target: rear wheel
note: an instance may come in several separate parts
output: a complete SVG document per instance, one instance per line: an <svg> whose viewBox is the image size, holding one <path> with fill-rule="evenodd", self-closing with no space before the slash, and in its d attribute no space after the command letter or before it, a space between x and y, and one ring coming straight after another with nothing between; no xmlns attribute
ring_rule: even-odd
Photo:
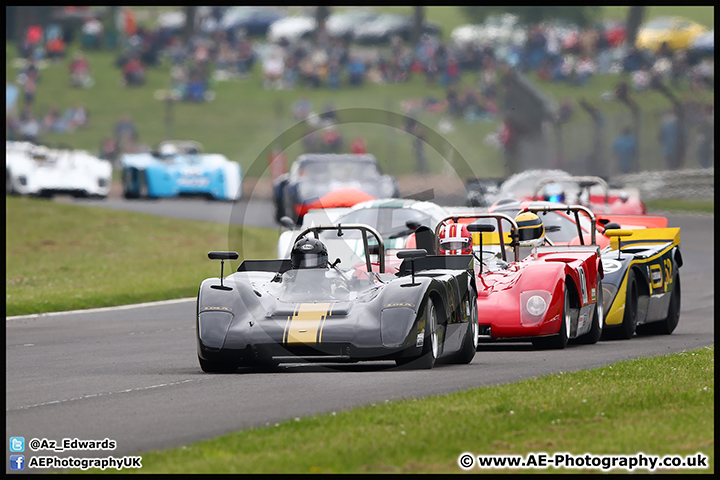
<svg viewBox="0 0 720 480"><path fill-rule="evenodd" d="M637 334L671 334L678 325L680 312L681 300L681 294L679 274L676 273L673 280L673 289L668 310L668 314L666 318L660 321L642 325L637 327Z"/></svg>

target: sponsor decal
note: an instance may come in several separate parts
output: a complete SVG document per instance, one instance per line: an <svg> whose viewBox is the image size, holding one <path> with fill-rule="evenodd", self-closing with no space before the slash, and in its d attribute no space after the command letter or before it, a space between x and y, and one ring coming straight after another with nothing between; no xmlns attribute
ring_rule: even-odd
<svg viewBox="0 0 720 480"><path fill-rule="evenodd" d="M177 180L178 185L184 186L197 187L204 187L210 184L210 179L202 177L198 178L188 178L182 177Z"/></svg>
<svg viewBox="0 0 720 480"><path fill-rule="evenodd" d="M651 278L652 286L655 288L662 287L663 281L662 269L660 265L650 265L649 269L650 269Z"/></svg>
<svg viewBox="0 0 720 480"><path fill-rule="evenodd" d="M211 310L218 310L231 311L232 309L228 307L222 306L206 306L202 308L202 311Z"/></svg>
<svg viewBox="0 0 720 480"><path fill-rule="evenodd" d="M612 259L602 259L602 265L604 273L607 274L613 273L621 269L623 265L619 261Z"/></svg>
<svg viewBox="0 0 720 480"><path fill-rule="evenodd" d="M289 316L284 329L283 340L284 344L312 344L321 343L322 339L322 332L325 321L328 317L332 315L333 303L301 303L297 305L293 314Z"/></svg>
<svg viewBox="0 0 720 480"><path fill-rule="evenodd" d="M390 303L385 305L383 308L396 307L402 307L415 308L415 304L410 303L406 302L397 302L393 303Z"/></svg>

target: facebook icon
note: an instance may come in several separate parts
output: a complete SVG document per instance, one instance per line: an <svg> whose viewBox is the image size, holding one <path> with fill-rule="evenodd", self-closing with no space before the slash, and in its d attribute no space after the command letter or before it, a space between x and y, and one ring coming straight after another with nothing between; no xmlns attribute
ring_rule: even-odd
<svg viewBox="0 0 720 480"><path fill-rule="evenodd" d="M24 470L24 464L25 462L24 455L10 455L10 465L9 465L11 470Z"/></svg>

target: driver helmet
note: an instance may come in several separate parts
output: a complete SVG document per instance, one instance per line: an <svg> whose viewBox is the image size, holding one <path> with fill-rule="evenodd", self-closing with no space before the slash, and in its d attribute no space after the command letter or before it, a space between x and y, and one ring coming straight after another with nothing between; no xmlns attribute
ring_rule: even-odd
<svg viewBox="0 0 720 480"><path fill-rule="evenodd" d="M291 252L291 263L293 269L312 268L326 268L328 264L328 254L326 246L318 239L311 237L304 237L295 243Z"/></svg>
<svg viewBox="0 0 720 480"><path fill-rule="evenodd" d="M546 201L561 203L565 203L565 195L564 191L562 187L559 183L550 183L544 188L543 199Z"/></svg>
<svg viewBox="0 0 720 480"><path fill-rule="evenodd" d="M166 158L171 157L178 154L179 152L178 148L175 145L171 144L162 144L159 150L161 157Z"/></svg>
<svg viewBox="0 0 720 480"><path fill-rule="evenodd" d="M442 226L439 233L439 253L442 255L468 255L472 254L473 241L472 240L472 235L465 224L452 223L452 224Z"/></svg>
<svg viewBox="0 0 720 480"><path fill-rule="evenodd" d="M545 240L545 232L544 225L541 219L534 213L525 211L527 212L521 212L515 217L515 221L518 227L519 241L521 245L525 245L540 246L544 244Z"/></svg>

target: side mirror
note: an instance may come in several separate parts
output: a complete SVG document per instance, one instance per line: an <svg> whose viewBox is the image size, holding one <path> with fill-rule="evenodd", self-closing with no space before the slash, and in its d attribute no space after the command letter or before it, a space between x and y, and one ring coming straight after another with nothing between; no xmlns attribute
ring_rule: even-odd
<svg viewBox="0 0 720 480"><path fill-rule="evenodd" d="M481 224L474 223L467 225L467 227L468 231L473 232L481 232L485 233L494 232L495 230L495 226L487 224Z"/></svg>
<svg viewBox="0 0 720 480"><path fill-rule="evenodd" d="M611 237L616 237L631 236L633 233L633 231L629 229L620 229L618 225L618 228L612 228L603 233L606 234L604 235Z"/></svg>
<svg viewBox="0 0 720 480"><path fill-rule="evenodd" d="M296 225L296 224L291 218L287 216L282 216L279 221L282 226L288 229L294 229Z"/></svg>
<svg viewBox="0 0 720 480"><path fill-rule="evenodd" d="M232 290L231 287L224 286L223 281L224 276L223 272L224 268L224 260L236 260L239 256L237 252L231 251L212 251L208 253L208 258L212 260L221 260L221 264L220 285L211 285L211 288L222 290Z"/></svg>
<svg viewBox="0 0 720 480"><path fill-rule="evenodd" d="M427 256L427 250L423 249L409 249L405 250L402 250L397 253L397 257L401 259L410 258L411 260L411 282L410 286L416 285L414 279L415 272L414 261L415 258L423 258Z"/></svg>
<svg viewBox="0 0 720 480"><path fill-rule="evenodd" d="M417 258L422 258L427 256L427 251L424 249L408 249L402 250L397 252L397 256L399 259L412 258L412 259Z"/></svg>

